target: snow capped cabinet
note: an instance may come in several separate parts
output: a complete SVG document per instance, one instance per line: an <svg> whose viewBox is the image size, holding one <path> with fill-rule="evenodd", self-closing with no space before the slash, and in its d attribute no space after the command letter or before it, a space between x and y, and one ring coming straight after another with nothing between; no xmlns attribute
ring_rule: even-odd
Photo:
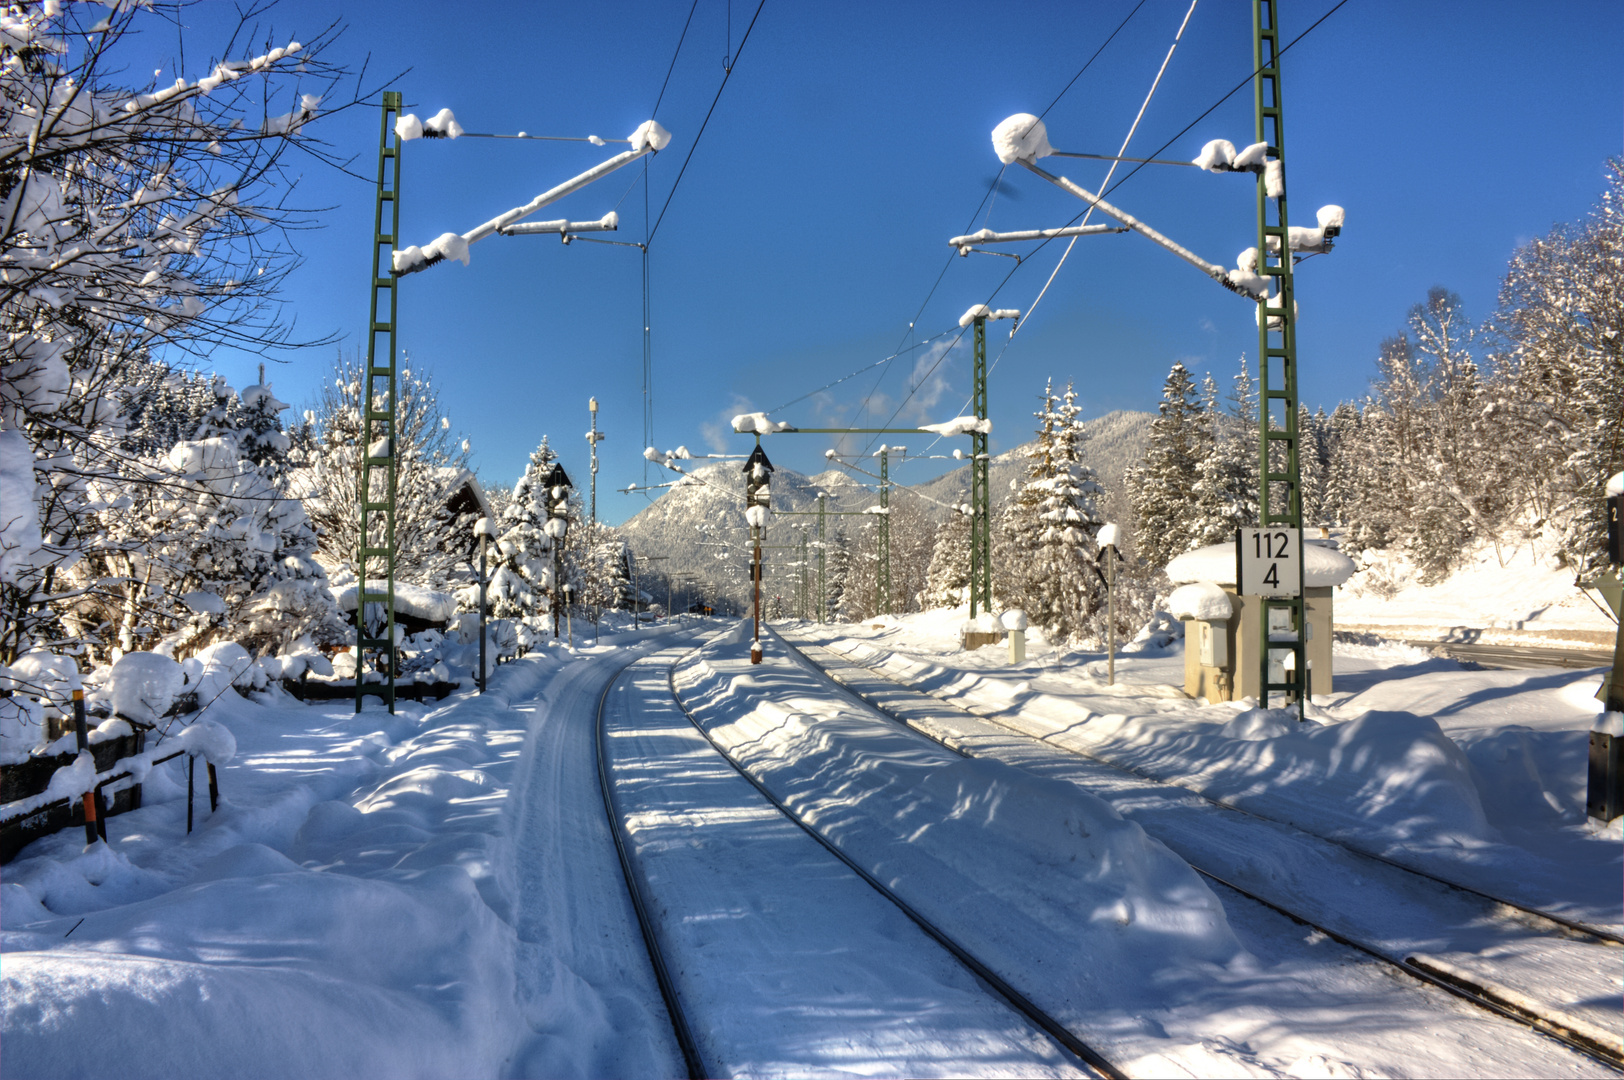
<svg viewBox="0 0 1624 1080"><path fill-rule="evenodd" d="M1166 572L1179 586L1169 598L1169 611L1185 623L1185 691L1192 696L1214 702L1259 696L1260 597L1238 595L1235 583L1236 572L1234 544L1219 544L1189 552L1172 560ZM1309 695L1332 692L1333 589L1353 574L1353 562L1329 545L1310 541L1304 544L1304 575L1305 653L1309 669Z"/></svg>

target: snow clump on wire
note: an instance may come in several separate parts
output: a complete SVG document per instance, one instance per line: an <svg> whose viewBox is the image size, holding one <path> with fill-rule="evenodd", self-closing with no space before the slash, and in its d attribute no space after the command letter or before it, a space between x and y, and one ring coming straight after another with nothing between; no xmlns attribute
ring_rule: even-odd
<svg viewBox="0 0 1624 1080"><path fill-rule="evenodd" d="M1020 160L1030 162L1050 155L1054 152L1047 139L1046 127L1041 119L1029 113L1020 113L1007 118L994 129L991 136L994 149L1000 161L1006 165Z"/></svg>

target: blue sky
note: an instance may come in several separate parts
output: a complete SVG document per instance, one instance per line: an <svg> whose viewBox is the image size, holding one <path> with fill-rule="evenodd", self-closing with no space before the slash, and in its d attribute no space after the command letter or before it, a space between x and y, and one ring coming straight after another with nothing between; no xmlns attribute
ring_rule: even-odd
<svg viewBox="0 0 1624 1080"><path fill-rule="evenodd" d="M1022 262L985 255L953 258L945 240L969 228L1029 229L1066 224L1083 205L1020 169L1006 173L997 200L974 216L999 168L988 134L1008 114L1044 111L1133 6L1128 3L795 3L767 0L650 247L654 442L747 449L748 438L721 433L734 411L774 408L955 324L973 302L1028 309L1062 253L1055 243ZM1348 226L1336 251L1299 267L1301 394L1312 408L1367 393L1377 346L1435 283L1459 291L1474 319L1489 315L1507 259L1519 244L1587 213L1603 186L1604 159L1624 149L1624 7L1614 2L1524 3L1351 0L1285 56L1286 164L1294 223L1309 224L1322 203L1346 206ZM600 515L617 522L647 503L611 490L644 480L641 254L630 248L498 235L473 246L471 266L442 265L404 282L400 339L416 366L429 368L487 483L511 484L544 433L584 485L588 397L601 400ZM310 35L339 16L349 27L327 56L392 84L421 116L449 106L469 132L625 136L653 112L690 4L488 4L471 14L441 3L335 4L290 0L269 13L276 37ZM1153 408L1174 360L1226 380L1257 346L1252 306L1136 235L1081 239L1032 319L1004 349L1008 323L991 333L994 448L1024 442L1043 381L1075 382L1087 414ZM409 143L403 170L403 237L412 244L470 227L607 157L615 145L467 140ZM311 163L293 201L324 210L322 230L299 235L306 259L285 296L302 332L363 342L371 185ZM1056 148L1110 154L1121 144L1190 1L1148 0L1045 117ZM1201 0L1128 154L1155 152L1251 69L1249 3ZM1149 166L1113 193L1112 200L1210 260L1226 265L1255 240L1251 188L1244 178ZM920 349L775 415L803 425L878 424L912 391L899 422L956 416L970 392L965 347L950 354ZM647 173L651 216L658 216L756 6L700 0L656 117L674 136ZM573 195L541 215L591 219L618 208L624 240L644 238L644 183L636 166ZM1208 138L1253 139L1249 86L1162 153L1188 160ZM379 120L371 108L335 115L313 130L369 172ZM331 351L292 353L269 374L282 398L304 408L333 365ZM804 435L770 440L774 462L816 472L829 440ZM192 10L186 45L194 78L228 5ZM1333 7L1335 0L1285 1L1281 28L1288 41ZM1050 158L1050 168L1096 188L1105 164ZM215 363L238 387L255 380L253 360L221 354ZM901 478L927 478L927 462Z"/></svg>

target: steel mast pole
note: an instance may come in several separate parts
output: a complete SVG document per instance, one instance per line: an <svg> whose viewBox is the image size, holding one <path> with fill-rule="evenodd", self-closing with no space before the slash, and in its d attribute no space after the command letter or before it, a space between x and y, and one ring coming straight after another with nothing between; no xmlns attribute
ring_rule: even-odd
<svg viewBox="0 0 1624 1080"><path fill-rule="evenodd" d="M820 624L826 624L829 620L826 572L826 555L827 551L826 530L826 493L820 492L818 498L818 519L817 526L818 548L818 607Z"/></svg>
<svg viewBox="0 0 1624 1080"><path fill-rule="evenodd" d="M1283 112L1276 0L1253 0L1256 140L1268 144L1268 155L1279 161L1279 195L1269 196L1267 170L1259 174L1256 187L1259 273L1276 281L1275 297L1261 299L1258 309L1260 369L1259 424L1260 526L1295 529L1299 575L1303 565L1293 259L1289 239L1284 160ZM1260 705L1267 709L1270 690L1283 691L1303 716L1308 687L1304 641L1305 625L1301 575L1295 597L1262 598L1259 623ZM1271 655L1279 655L1284 672L1282 681L1271 681ZM1277 407L1284 412L1277 425L1274 420Z"/></svg>
<svg viewBox="0 0 1624 1080"><path fill-rule="evenodd" d="M979 603L982 610L991 612L990 535L990 504L988 438L984 423L978 423L978 430L971 432L972 452L971 474L972 490L970 616L976 618ZM977 420L983 422L987 419L986 314L978 314L974 319L973 413Z"/></svg>
<svg viewBox="0 0 1624 1080"><path fill-rule="evenodd" d="M882 445L880 452L880 532L878 540L879 564L877 574L877 610L887 615L891 614L892 593L890 575L890 549L888 461L890 448Z"/></svg>
<svg viewBox="0 0 1624 1080"><path fill-rule="evenodd" d="M385 91L382 96L380 137L369 285L370 301L365 365L359 404L359 536L357 549L356 672L355 713L361 713L365 686L364 658L368 649L381 650L384 661L383 697L390 713L395 712L395 539L397 480L396 375L397 283L392 274L393 254L399 234L401 140L393 122L399 118L403 98L399 92ZM368 634L367 605L380 604L384 611L382 637ZM373 585L375 561L382 590Z"/></svg>

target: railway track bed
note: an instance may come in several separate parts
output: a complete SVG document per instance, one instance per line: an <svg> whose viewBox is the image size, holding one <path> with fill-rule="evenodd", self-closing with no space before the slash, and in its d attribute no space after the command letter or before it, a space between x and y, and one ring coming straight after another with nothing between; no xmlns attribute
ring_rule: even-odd
<svg viewBox="0 0 1624 1080"><path fill-rule="evenodd" d="M1210 879L1410 975L1459 994L1482 1007L1527 1024L1613 1067L1624 1065L1619 974L1624 954L1617 936L1607 928L1587 927L1440 880L1284 824L1216 803L1190 791L1072 752L947 704L829 650L802 642L795 645L810 669L831 678L860 701L960 754L991 757L1042 776L1066 780L1100 797L1162 841Z"/></svg>
<svg viewBox="0 0 1624 1080"><path fill-rule="evenodd" d="M867 1054L889 1062L902 1029L926 1030L933 1009L892 1017L890 991L875 994L882 1007L818 1015L830 1003L806 961L856 955L823 931L863 928L864 920L841 917L823 885L841 877L792 869L789 894L774 885L777 857L754 863L752 834L783 836L760 846L766 852L810 834L858 872L843 879L893 911L919 916L994 979L1008 985L1091 1054L1095 1071L1121 1075L1608 1075L1605 1064L1416 979L1257 901L1207 882L1076 786L987 759L970 760L856 704L772 645L764 667L749 666L738 641L726 640L677 665L662 699L659 672L642 674L642 701L626 713L644 734L620 732L615 689L605 695L606 769L634 880L653 924L649 935L670 973L679 1013L716 1045L701 1072L814 1072L835 1066L800 1049L827 1047L831 1026L851 1051L837 1067L855 1071ZM706 787L683 777L702 762L716 784L745 791L720 749L760 791L748 813L701 799L697 810L662 801ZM1007 1069L996 1055L958 1059L958 1048L939 1058L945 1073L1027 1071L1056 1059L1041 1057ZM888 980L917 965L926 973L953 949L922 952L910 944L901 959L878 961ZM803 948L766 945L763 927L776 919ZM870 1063L867 1071L930 1073L931 1065ZM699 869L698 857L749 868L741 875ZM785 1021L825 1033L817 1038L790 1034ZM960 970L990 1001L989 980ZM818 917L795 915L804 893ZM1068 1067L1086 1071L1091 1061L1072 1054ZM728 958L732 948L750 949L755 959Z"/></svg>

